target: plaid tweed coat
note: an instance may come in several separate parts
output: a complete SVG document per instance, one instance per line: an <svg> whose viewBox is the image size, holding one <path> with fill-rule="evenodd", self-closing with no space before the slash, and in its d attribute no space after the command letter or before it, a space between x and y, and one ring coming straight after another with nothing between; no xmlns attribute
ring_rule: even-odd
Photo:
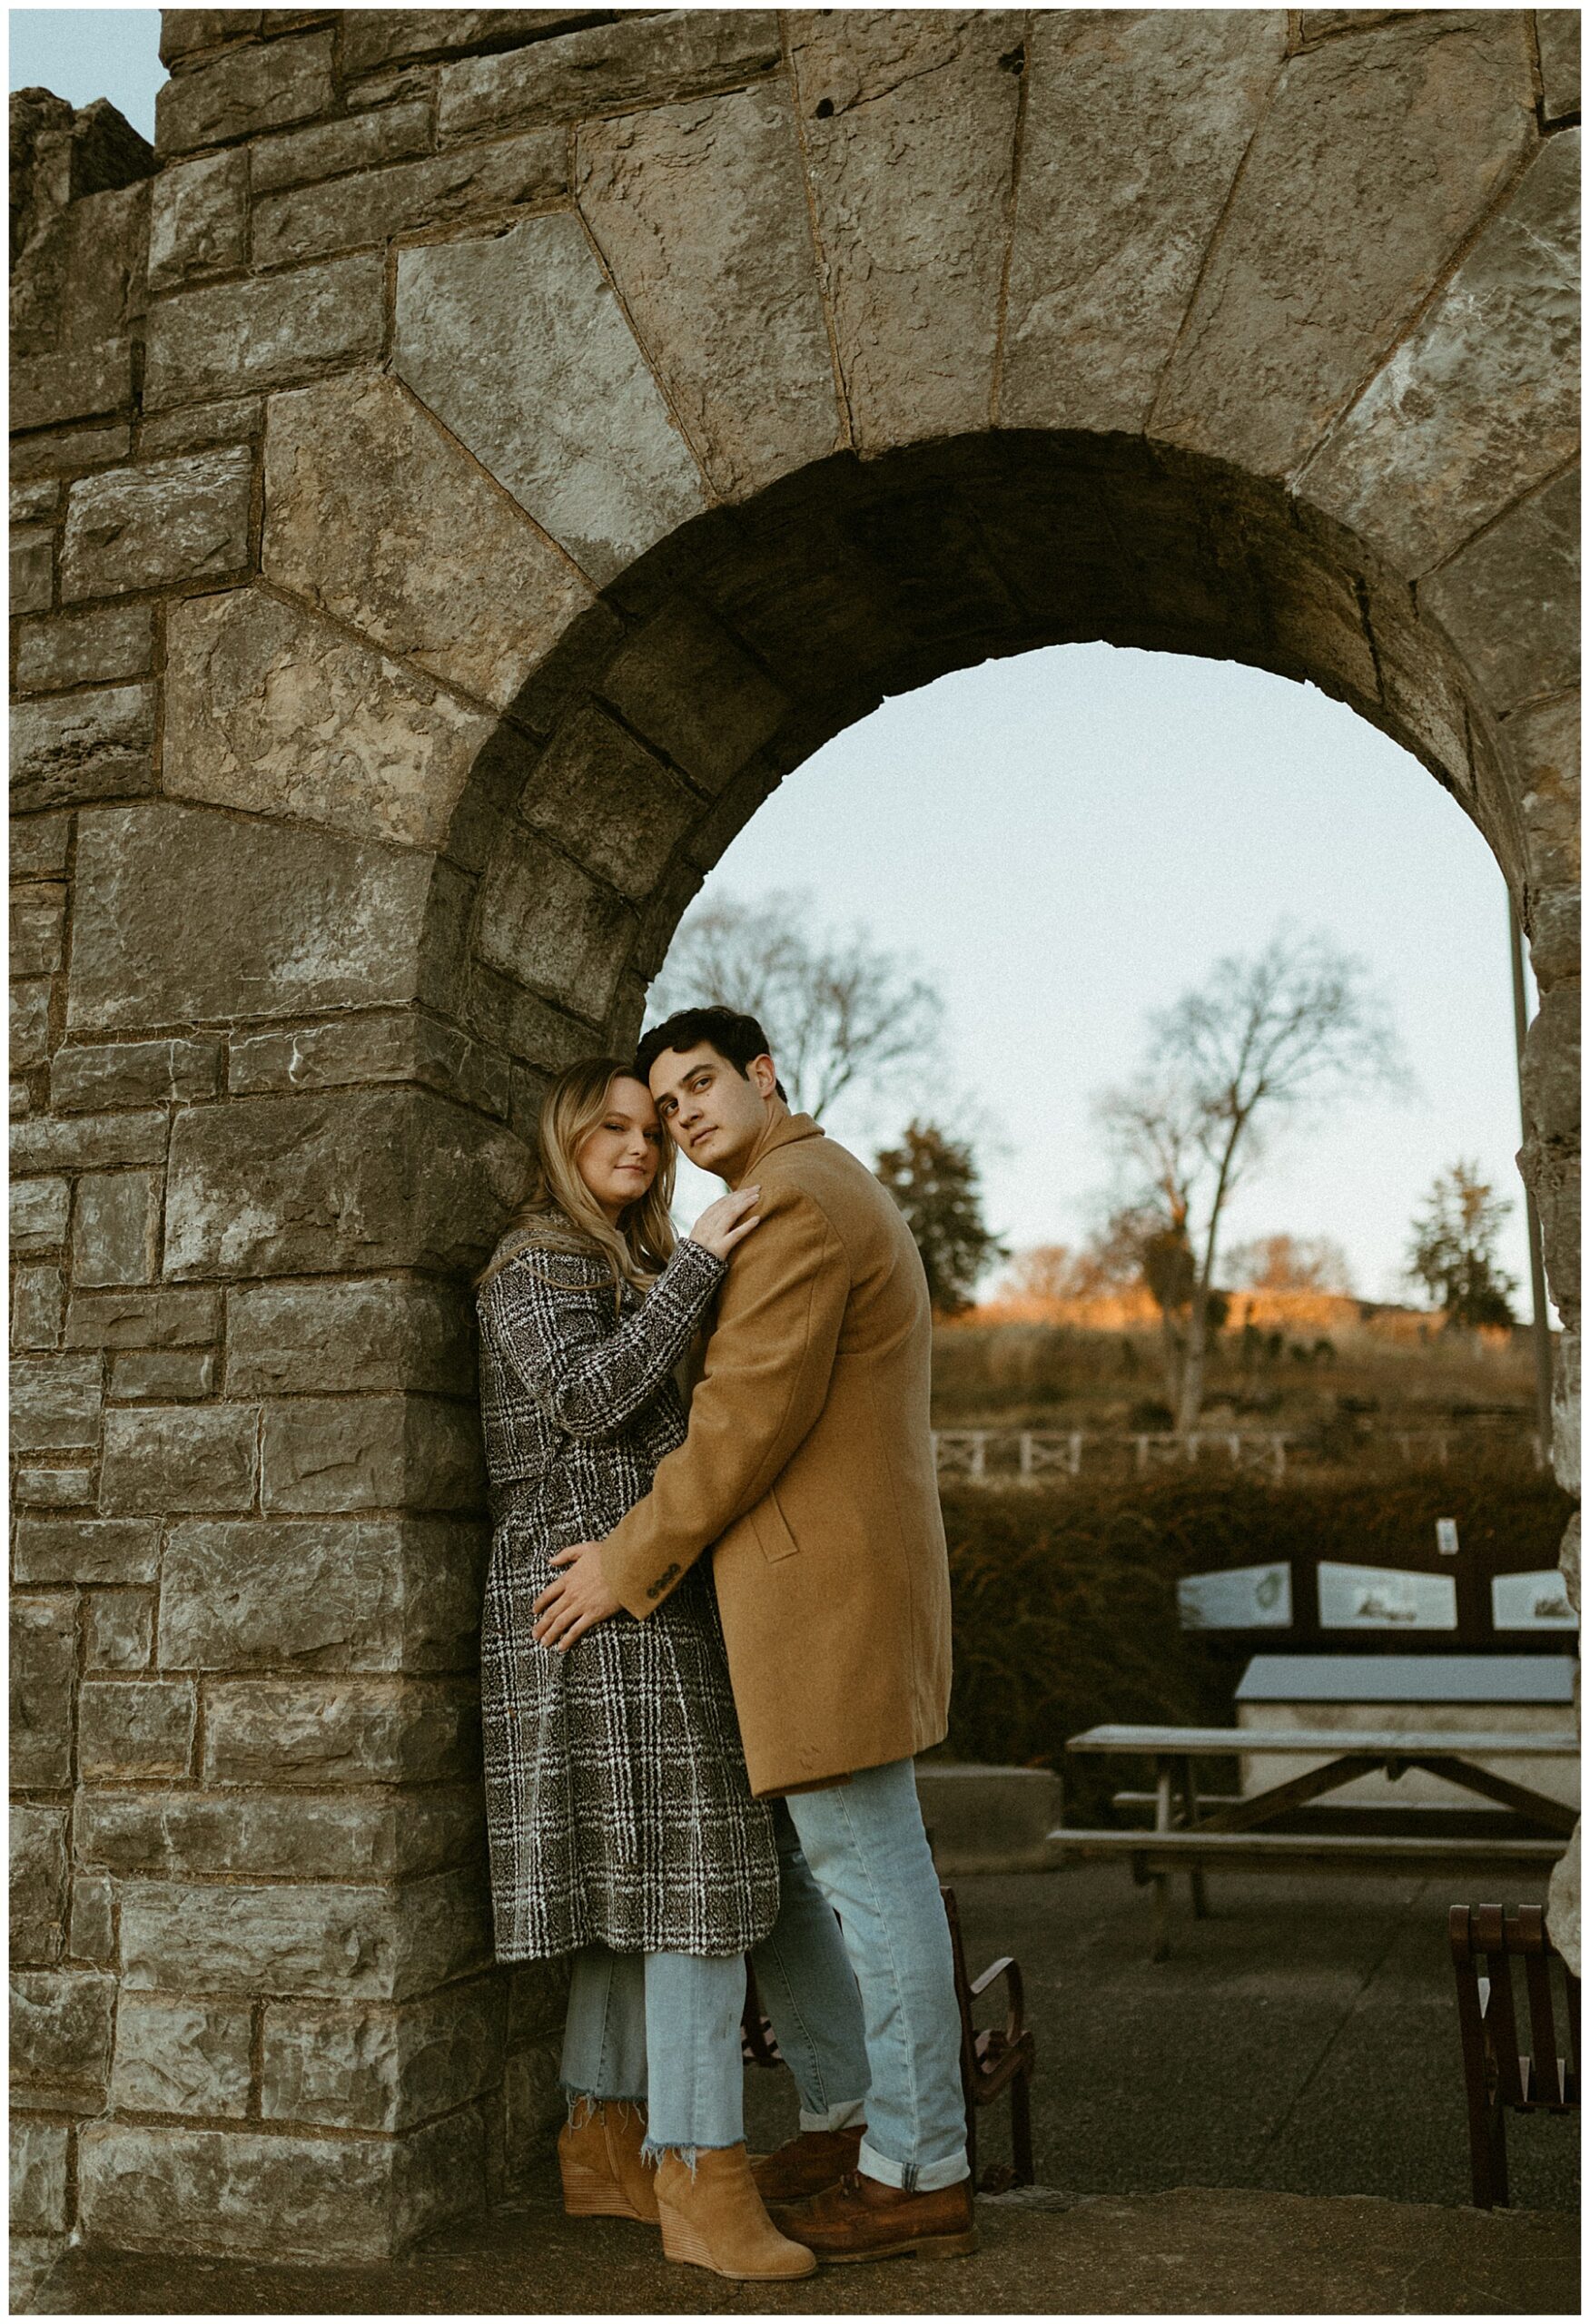
<svg viewBox="0 0 1590 2324"><path fill-rule="evenodd" d="M649 1488L655 1467L686 1434L682 1402L671 1375L725 1276L726 1264L686 1238L647 1295L615 1285L605 1258L532 1231L479 1289L482 1416L495 1524L481 1636L485 1775L497 1957L506 1961L547 1957L597 1942L622 1952L674 1951L727 1957L769 1933L778 1908L778 1868L768 1808L751 1799L707 1560L647 1621L622 1611L587 1632L563 1655L533 1640L532 1602L552 1577L551 1553L578 1541L601 1539Z"/></svg>

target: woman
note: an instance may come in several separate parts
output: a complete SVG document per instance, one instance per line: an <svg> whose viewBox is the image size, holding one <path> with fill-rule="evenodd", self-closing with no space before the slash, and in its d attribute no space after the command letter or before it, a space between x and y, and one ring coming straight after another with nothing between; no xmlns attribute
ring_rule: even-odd
<svg viewBox="0 0 1590 2324"><path fill-rule="evenodd" d="M485 1768L497 1955L506 1962L573 1955L561 2076L571 2111L558 2143L566 2210L657 2221L666 2254L746 2281L809 2275L816 2260L773 2229L752 2180L744 2145L740 2038L744 1952L768 1934L779 1908L778 1868L769 1810L750 1797L706 1560L643 1622L621 1611L560 1652L534 1640L532 1604L555 1574L548 1559L573 1541L601 1539L648 1489L656 1466L686 1433L673 1376L740 1243L755 1228L754 1186L712 1203L676 1247L668 1217L674 1160L645 1085L616 1059L573 1065L554 1082L541 1111L537 1179L479 1282L482 1411L495 1528L481 1637Z"/></svg>

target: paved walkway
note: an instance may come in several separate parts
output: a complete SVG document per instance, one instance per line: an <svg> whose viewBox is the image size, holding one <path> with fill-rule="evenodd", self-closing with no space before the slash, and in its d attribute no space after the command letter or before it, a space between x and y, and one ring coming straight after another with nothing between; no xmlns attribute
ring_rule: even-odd
<svg viewBox="0 0 1590 2324"><path fill-rule="evenodd" d="M1508 2132L1516 2211L1486 2216L1467 2209L1467 2144L1444 1925L1450 1884L1392 1879L1210 1878L1211 1918L1195 1923L1179 1897L1170 1961L1148 1960L1149 1901L1120 1866L958 1883L973 1970L1005 1950L1022 1959L1041 2053L1033 2116L1040 2190L980 2204L984 2246L973 2260L833 2270L789 2291L749 2290L661 2262L647 2231L617 2222L565 2221L551 2171L515 2207L443 2233L395 2267L301 2271L233 2262L67 2252L17 2304L48 2313L1577 2313L1577 2119L1516 2121ZM773 2143L794 2122L787 2076L750 2073L747 2115L754 2139ZM993 2125L984 2159L1001 2154L1002 2125ZM1539 1893L1520 1882L1507 1902Z"/></svg>

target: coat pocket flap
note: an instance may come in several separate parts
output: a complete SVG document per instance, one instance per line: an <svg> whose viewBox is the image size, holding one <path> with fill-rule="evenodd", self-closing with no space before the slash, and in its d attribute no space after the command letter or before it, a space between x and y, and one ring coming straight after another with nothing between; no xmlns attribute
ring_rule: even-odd
<svg viewBox="0 0 1590 2324"><path fill-rule="evenodd" d="M765 1560L770 1562L779 1561L798 1553L798 1546L779 1507L775 1492L770 1491L748 1515Z"/></svg>

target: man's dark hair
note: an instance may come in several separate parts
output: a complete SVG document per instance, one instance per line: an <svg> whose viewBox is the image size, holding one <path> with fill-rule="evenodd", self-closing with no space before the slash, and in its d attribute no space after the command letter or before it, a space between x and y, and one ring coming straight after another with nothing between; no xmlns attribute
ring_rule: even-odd
<svg viewBox="0 0 1590 2324"><path fill-rule="evenodd" d="M650 1067L667 1050L686 1051L706 1043L746 1078L748 1064L756 1057L772 1052L762 1025L752 1016L713 1004L679 1010L645 1034L637 1049L635 1070L640 1080L648 1081ZM788 1102L782 1082L774 1084L779 1099Z"/></svg>

